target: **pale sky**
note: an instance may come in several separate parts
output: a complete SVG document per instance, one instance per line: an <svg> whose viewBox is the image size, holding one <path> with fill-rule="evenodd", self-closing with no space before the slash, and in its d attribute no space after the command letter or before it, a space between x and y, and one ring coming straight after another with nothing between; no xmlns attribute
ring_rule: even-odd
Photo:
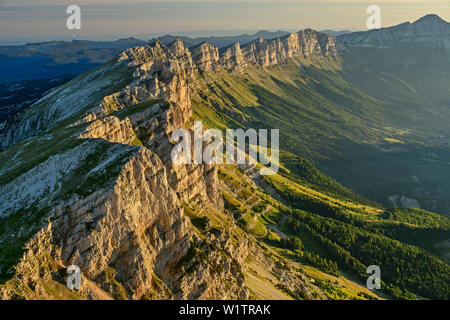
<svg viewBox="0 0 450 320"><path fill-rule="evenodd" d="M161 33L190 32L200 30L236 30L236 33L247 30L299 30L304 28L344 30L365 30L367 17L366 8L370 5L379 5L381 9L383 27L394 25L407 21L413 21L429 13L439 14L445 20L450 21L450 0L375 0L369 1L347 0L340 1L334 0L283 0L279 1L267 0L248 0L236 1L198 0L194 1L182 0L159 1L149 0L134 0L128 1L108 0L0 0L0 44L75 38L80 39L109 39L129 36L144 37L151 34ZM66 7L72 4L80 5L81 11L81 30L67 30L66 25Z"/></svg>

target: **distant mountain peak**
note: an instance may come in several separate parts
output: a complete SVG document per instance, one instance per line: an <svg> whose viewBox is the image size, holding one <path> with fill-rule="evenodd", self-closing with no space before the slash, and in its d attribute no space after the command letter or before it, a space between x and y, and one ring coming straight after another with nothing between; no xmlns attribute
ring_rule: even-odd
<svg viewBox="0 0 450 320"><path fill-rule="evenodd" d="M402 46L406 43L409 45L414 44L421 46L426 43L432 43L450 49L450 23L444 20L436 14L429 14L412 23L407 22L394 26L373 30L342 35L338 37L349 45L354 46L367 47L390 48Z"/></svg>
<svg viewBox="0 0 450 320"><path fill-rule="evenodd" d="M141 40L136 38L131 36L132 37L121 38L116 41L143 41Z"/></svg>
<svg viewBox="0 0 450 320"><path fill-rule="evenodd" d="M439 16L436 14L428 14L414 22L413 24L420 24L427 23L427 24L431 23L448 24L448 22L444 20Z"/></svg>

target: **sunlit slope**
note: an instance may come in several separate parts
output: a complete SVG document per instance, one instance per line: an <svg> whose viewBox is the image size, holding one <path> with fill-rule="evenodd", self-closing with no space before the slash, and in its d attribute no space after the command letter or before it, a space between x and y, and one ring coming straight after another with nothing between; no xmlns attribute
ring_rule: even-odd
<svg viewBox="0 0 450 320"><path fill-rule="evenodd" d="M280 254L293 261L312 266L330 275L348 275L362 283L367 278L366 267L373 264L380 266L385 274L383 288L387 297L404 298L447 298L449 290L447 283L449 267L447 261L448 250L445 244L450 237L450 219L424 210L410 209L381 209L379 205L361 197L318 170L307 160L283 150L280 157L281 165L278 175L264 177L259 183L269 195L264 196L253 188L245 186L244 179L239 171L228 169L222 172L221 177L228 187L224 192L226 207L233 215L240 226L254 236L263 240ZM216 82L209 84L209 90L214 93L208 96L205 92L200 94L202 99L197 98L194 110L198 119L202 120L211 126L222 128L226 126L249 127L261 124L264 119L259 119L246 111L269 108L255 100L255 93L248 86L248 78L239 83L240 77L248 76L243 74L228 78L227 73L222 73L221 78L207 73L206 77L216 77ZM386 132L373 130L375 139L382 139ZM229 96L223 86L234 86ZM291 239L299 239L301 244L291 246ZM255 74L272 72L265 70L254 70ZM322 288L337 288L320 282ZM293 149L286 141L283 148ZM250 106L252 98L255 106ZM208 108L207 103L215 108ZM361 124L364 119L357 119Z"/></svg>
<svg viewBox="0 0 450 320"><path fill-rule="evenodd" d="M450 177L449 164L450 151L442 137L443 119L449 118L441 101L446 99L444 94L432 100L433 92L424 93L419 80L409 81L409 73L371 73L371 70L346 58L340 62L318 59L312 62L299 59L292 59L285 63L266 68L251 66L241 73L231 74L223 70L199 75L198 95L193 98L195 113L212 127L279 128L282 149L310 161L321 170L344 185L371 199L388 206L409 204L444 214L449 212Z"/></svg>
<svg viewBox="0 0 450 320"><path fill-rule="evenodd" d="M220 178L223 184L223 194L225 202L225 216L213 211L196 212L191 208L191 219L197 220L201 217L208 220L211 226L218 229L225 229L229 232L235 233L237 240L246 234L255 239L264 250L265 254L280 267L293 275L307 280L310 285L309 292L314 299L375 299L380 297L368 290L363 285L355 283L356 277L343 276L343 272L337 270L337 264L326 256L307 245L307 241L304 237L296 238L296 246L292 246L292 236L279 230L286 224L288 217L285 197L266 182L257 178L253 182L246 171L231 165L225 165L220 168ZM260 299L267 299L304 298L303 293L291 289L291 281L281 274L276 274L259 259L249 256L246 261L248 265L246 277L246 282L254 297ZM368 214L378 215L381 210L359 204L355 202L337 200L313 189L294 184L304 192L305 197L312 199L319 198L328 200L327 205L347 206L353 210L367 210ZM273 177L291 183L289 180L277 175ZM200 225L199 231L203 230Z"/></svg>
<svg viewBox="0 0 450 320"><path fill-rule="evenodd" d="M392 298L414 298L421 297L437 299L448 299L449 289L448 285L449 281L448 248L443 245L450 237L450 218L418 209L380 209L354 201L339 199L302 184L292 181L288 174L267 176L258 181L264 192L248 183L248 179L234 167L230 166L222 168L221 180L227 185L224 191L226 208L234 217L238 225L256 238L260 239L282 256L303 266L309 265L331 276L350 278L363 283L367 280L366 268L370 265L378 265L383 271L383 293ZM339 288L339 286L319 282L319 287L326 291ZM341 298L351 298L338 290L337 296ZM327 295L330 299L334 295L329 291Z"/></svg>

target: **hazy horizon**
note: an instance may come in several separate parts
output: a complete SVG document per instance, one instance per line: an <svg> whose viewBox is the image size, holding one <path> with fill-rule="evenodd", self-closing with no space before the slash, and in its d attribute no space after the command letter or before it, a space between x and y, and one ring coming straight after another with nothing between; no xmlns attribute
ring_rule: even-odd
<svg viewBox="0 0 450 320"><path fill-rule="evenodd" d="M65 0L56 5L54 1L44 0L0 0L0 41L1 45L57 40L83 39L92 40L111 40L133 36L145 40L152 37L167 34L192 36L221 35L235 35L245 33L254 33L260 30L279 30L294 31L306 28L318 30L364 30L368 16L365 9L374 2L352 0L343 1L331 0L301 1L258 1L254 0L236 1L225 1L203 0L192 1L178 0L168 2L136 0L126 3L115 0L81 0L73 2ZM379 0L376 4L380 6L382 13L382 26L387 27L407 21L413 21L427 14L434 13L449 21L450 17L450 0L432 0L425 3L421 1ZM66 25L66 7L71 4L78 4L81 9L81 30L67 30Z"/></svg>

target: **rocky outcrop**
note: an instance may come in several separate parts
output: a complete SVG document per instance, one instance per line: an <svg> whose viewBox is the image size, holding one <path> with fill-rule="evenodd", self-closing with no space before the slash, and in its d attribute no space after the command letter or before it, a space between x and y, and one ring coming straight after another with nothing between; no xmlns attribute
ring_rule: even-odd
<svg viewBox="0 0 450 320"><path fill-rule="evenodd" d="M132 68L122 63L116 58L99 68L92 70L61 86L52 90L45 96L31 106L0 123L0 150L1 150L47 131L64 121L69 124L78 120L83 113L90 109L93 105L97 105L102 98L115 92L127 84L131 76Z"/></svg>
<svg viewBox="0 0 450 320"><path fill-rule="evenodd" d="M297 56L305 58L320 57L337 57L337 45L334 37L321 33L316 32L310 29L307 29L281 38L270 40L260 39L245 46L242 50L247 62L263 66L268 66L283 62L290 58Z"/></svg>
<svg viewBox="0 0 450 320"><path fill-rule="evenodd" d="M92 122L79 136L79 138L84 139L92 138L93 139L101 139L109 141L109 142L127 144L132 145L137 136L134 133L130 122L128 118L121 122L117 117L110 116Z"/></svg>
<svg viewBox="0 0 450 320"><path fill-rule="evenodd" d="M289 58L297 57L310 58L319 57L334 58L338 57L338 51L339 45L334 37L308 29L282 37L271 40L260 39L252 42L242 47L237 43L229 47L224 49L220 58L220 66L229 69L236 71L241 71L246 64L251 64L265 67L285 62ZM193 59L196 63L201 71L207 71L214 70L217 62L216 55L207 54L217 49L211 49L211 45L203 44L202 50L200 50L201 46L191 49L198 53L198 59Z"/></svg>
<svg viewBox="0 0 450 320"><path fill-rule="evenodd" d="M8 286L1 288L3 297L37 298L47 294L43 288L63 281L57 277L58 272L73 264L79 266L86 281L116 298L146 299L153 298L189 298L193 299L246 298L245 290L241 288L243 277L240 265L227 249L196 236L189 219L184 215L183 202L188 201L202 207L211 206L217 209L223 209L216 169L211 166L172 167L163 163L158 155L145 146L129 147L130 142L137 136L133 128L146 123L145 119L152 113L145 112L121 121L112 115L93 122L74 138L86 141L66 154L65 161L48 160L40 165L52 168L62 176L58 178L54 187L47 187L41 184L41 188L53 190L54 196L50 199L33 192L37 198L30 199L28 203L43 202L42 206L51 208L45 219L52 222L29 241L27 253L16 267L15 281L19 281L22 289L17 291ZM80 298L93 296L94 292L85 285L79 293ZM31 175L41 181L46 172L38 169ZM219 267L224 255L229 257L228 267ZM66 162L70 163L64 171L58 170L58 165ZM166 129L171 127L159 118L160 128ZM188 267L190 276L185 276ZM61 295L66 291L60 287ZM170 113L160 109L165 115ZM81 155L75 158L74 153ZM21 203L24 208L27 203Z"/></svg>
<svg viewBox="0 0 450 320"><path fill-rule="evenodd" d="M356 32L344 35L338 37L341 48L340 52L344 60L355 60L361 63L369 65L382 64L392 67L411 67L415 66L420 67L426 64L436 72L440 72L448 66L450 61L449 57L450 43L450 23L446 22L436 15L428 15L412 23L408 22L394 26L385 28L371 30L364 32Z"/></svg>
<svg viewBox="0 0 450 320"><path fill-rule="evenodd" d="M219 53L218 48L208 43L205 42L191 48L192 55L195 63L198 67L200 71L214 71L218 65L219 59Z"/></svg>
<svg viewBox="0 0 450 320"><path fill-rule="evenodd" d="M181 41L173 45L173 52L159 42L155 42L154 46L140 47L126 50L122 54L119 59L130 66L134 66L133 81L123 89L111 95L104 98L96 109L91 111L99 116L103 116L119 110L150 100L155 100L159 99L167 101L177 106L184 113L186 117L190 117L190 94L187 83L192 76L194 66L188 50L183 47ZM183 119L185 123L187 118Z"/></svg>
<svg viewBox="0 0 450 320"><path fill-rule="evenodd" d="M241 47L239 43L235 43L235 44L225 49L221 57L220 61L222 66L227 69L242 70L243 70L243 67L246 63L245 57L242 51Z"/></svg>

